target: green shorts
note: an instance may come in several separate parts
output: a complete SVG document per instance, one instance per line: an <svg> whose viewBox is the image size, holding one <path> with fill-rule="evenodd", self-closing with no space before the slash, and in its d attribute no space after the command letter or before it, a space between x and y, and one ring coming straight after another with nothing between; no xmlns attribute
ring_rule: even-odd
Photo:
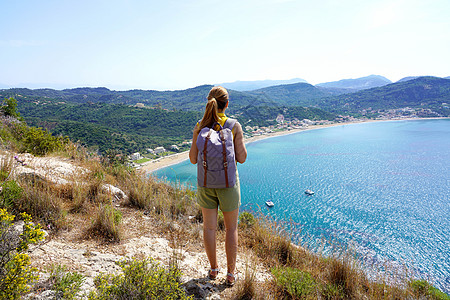
<svg viewBox="0 0 450 300"><path fill-rule="evenodd" d="M236 183L233 187L229 188L211 188L197 187L197 201L200 206L204 208L211 209L215 209L219 206L222 211L227 212L232 211L240 207L240 187L239 178L237 175Z"/></svg>

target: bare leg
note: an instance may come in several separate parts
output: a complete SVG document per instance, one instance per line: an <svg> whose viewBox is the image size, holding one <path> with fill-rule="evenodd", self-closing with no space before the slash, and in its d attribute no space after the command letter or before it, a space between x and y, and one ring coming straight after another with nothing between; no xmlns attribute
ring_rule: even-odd
<svg viewBox="0 0 450 300"><path fill-rule="evenodd" d="M218 267L217 259L216 254L216 240L217 218L218 211L216 207L216 209L210 209L202 208L203 222L203 235L204 245L207 256L209 260L211 269L217 269ZM217 272L211 272L213 276L217 275Z"/></svg>
<svg viewBox="0 0 450 300"><path fill-rule="evenodd" d="M226 237L225 244L227 260L227 272L234 274L236 266L237 249L238 243L238 236L237 225L238 221L239 209L237 209L230 212L223 212L225 225L226 229Z"/></svg>

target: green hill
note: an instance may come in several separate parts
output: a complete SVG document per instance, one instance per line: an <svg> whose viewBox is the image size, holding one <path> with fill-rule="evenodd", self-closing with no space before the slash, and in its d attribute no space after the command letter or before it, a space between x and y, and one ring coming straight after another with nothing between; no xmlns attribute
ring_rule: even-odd
<svg viewBox="0 0 450 300"><path fill-rule="evenodd" d="M450 111L442 103L450 103L450 80L436 77L421 77L414 79L395 83L385 86L361 91L354 93L336 96L322 99L317 105L327 111L357 113L364 109L382 110L403 108L408 107L431 109L443 116L450 116Z"/></svg>
<svg viewBox="0 0 450 300"><path fill-rule="evenodd" d="M112 91L106 88L79 88L62 90L44 89L35 89L17 88L0 90L0 97L4 98L9 97L14 97L21 101L32 102L40 101L51 102L61 102L81 104L86 103L94 103L123 104L133 105L140 103L149 106L157 106L168 109L187 110L195 110L199 111L203 109L206 103L206 97L213 85L203 85L185 90L167 91L144 90ZM230 90L230 99L235 106L248 105L256 102L260 102L257 97L244 93Z"/></svg>
<svg viewBox="0 0 450 300"><path fill-rule="evenodd" d="M317 85L318 87L333 88L347 89L355 91L367 89L384 86L388 84L393 83L390 80L382 76L376 75L372 75L368 76L354 79L345 79L337 81L331 82L321 83Z"/></svg>
<svg viewBox="0 0 450 300"><path fill-rule="evenodd" d="M331 95L331 93L323 89L320 89L310 84L306 83L294 83L296 84L279 85L256 90L247 93L251 95L257 96L261 99L265 99L265 102L270 103L273 105L302 106L312 106L316 105L316 100Z"/></svg>
<svg viewBox="0 0 450 300"><path fill-rule="evenodd" d="M109 149L120 150L125 153L140 151L147 148L153 148L157 146L169 146L192 138L192 129L196 123L202 116L201 112L187 111L170 111L163 109L136 108L121 104L92 103L80 104L62 104L52 103L44 105L32 103L19 103L19 109L21 114L30 125L43 127L48 129L54 134L67 136L74 141L80 141L85 145L98 147L99 151L103 152Z"/></svg>
<svg viewBox="0 0 450 300"><path fill-rule="evenodd" d="M14 89L0 90L0 98L13 97L17 99L20 113L30 125L45 127L55 134L67 135L73 140L79 140L86 145L98 147L101 152L111 148L121 150L128 153L158 146L168 146L191 138L191 129L202 116L206 101L206 97L212 85L204 85L189 89L174 91L148 91L142 90L114 91L104 88L79 88L59 91L50 89ZM381 112L392 109L414 108L418 116L450 116L450 80L436 77L421 77L348 94L349 89L316 87L306 83L299 83L274 86L249 92L230 91L230 107L227 114L235 115L241 123L262 126L273 124L278 114L282 114L289 119L298 119L333 120L337 114L364 115L371 117L379 116ZM143 104L142 108L134 107L137 103Z"/></svg>

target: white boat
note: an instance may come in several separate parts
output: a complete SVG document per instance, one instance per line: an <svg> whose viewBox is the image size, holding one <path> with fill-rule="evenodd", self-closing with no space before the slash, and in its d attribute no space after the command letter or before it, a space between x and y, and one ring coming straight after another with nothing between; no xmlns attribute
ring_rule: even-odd
<svg viewBox="0 0 450 300"><path fill-rule="evenodd" d="M265 202L268 207L273 207L274 205L274 203L270 200L268 200Z"/></svg>
<svg viewBox="0 0 450 300"><path fill-rule="evenodd" d="M315 192L309 189L306 189L305 192L305 194L309 195L313 195L314 193Z"/></svg>

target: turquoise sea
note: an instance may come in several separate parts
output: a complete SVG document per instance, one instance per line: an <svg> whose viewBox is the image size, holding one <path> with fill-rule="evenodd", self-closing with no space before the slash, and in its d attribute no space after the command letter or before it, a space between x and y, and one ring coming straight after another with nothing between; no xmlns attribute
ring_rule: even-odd
<svg viewBox="0 0 450 300"><path fill-rule="evenodd" d="M261 211L286 224L296 241L315 251L331 252L330 241L355 251L365 265L383 268L386 264L395 270L406 264L417 277L426 279L445 292L450 294L450 119L433 120L393 121L352 124L312 130L261 140L247 145L248 153L247 163L238 166L241 181L242 203L241 210ZM180 181L185 184L196 185L196 166L186 162L157 171L156 176L175 182ZM264 203L266 199L272 199L276 205L272 208L267 208ZM308 187L316 192L312 197L303 193Z"/></svg>

